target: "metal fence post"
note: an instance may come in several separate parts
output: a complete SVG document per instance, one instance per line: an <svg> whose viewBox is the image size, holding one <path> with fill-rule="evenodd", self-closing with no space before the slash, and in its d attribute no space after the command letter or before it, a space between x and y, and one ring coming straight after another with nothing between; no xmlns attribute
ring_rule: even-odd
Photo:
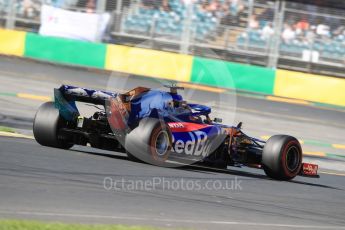
<svg viewBox="0 0 345 230"><path fill-rule="evenodd" d="M194 12L193 6L194 8L194 4L192 0L188 0L190 1L186 1L188 5L187 6L187 17L183 26L183 30L182 34L181 39L180 53L184 54L188 54L189 52L190 41L191 35L192 17L194 13L193 10Z"/></svg>
<svg viewBox="0 0 345 230"><path fill-rule="evenodd" d="M247 24L246 31L247 37L246 35L245 49L248 50L249 48L249 44L250 40L249 35L251 31L250 24L251 18L253 17L254 13L254 0L249 0L248 3L248 9Z"/></svg>
<svg viewBox="0 0 345 230"><path fill-rule="evenodd" d="M102 37L102 32L101 27L102 29L103 15L101 14L105 13L106 9L106 0L98 0L97 3L96 8L96 12L98 15L98 28L97 41L100 42L101 42L103 38Z"/></svg>
<svg viewBox="0 0 345 230"><path fill-rule="evenodd" d="M6 21L6 29L14 29L15 27L15 8L16 0L9 0L8 11L8 13Z"/></svg>
<svg viewBox="0 0 345 230"><path fill-rule="evenodd" d="M122 10L123 4L123 0L117 0L117 2L115 12L115 30L116 32L120 32L121 28L122 17L124 17L123 11Z"/></svg>
<svg viewBox="0 0 345 230"><path fill-rule="evenodd" d="M281 34L284 22L285 10L286 4L285 0L282 0L280 4L278 3L280 2L276 2L276 8L275 27L274 25L275 30L274 34L272 38L272 41L269 54L268 67L271 68L277 68L278 64L280 49L281 38Z"/></svg>

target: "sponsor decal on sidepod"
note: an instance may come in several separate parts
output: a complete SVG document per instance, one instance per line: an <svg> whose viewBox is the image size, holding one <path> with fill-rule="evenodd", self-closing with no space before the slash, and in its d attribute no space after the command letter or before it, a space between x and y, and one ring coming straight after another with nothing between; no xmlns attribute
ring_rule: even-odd
<svg viewBox="0 0 345 230"><path fill-rule="evenodd" d="M189 155L206 157L211 151L212 147L212 141L214 138L222 133L222 129L214 126L205 125L201 125L196 128L201 128L201 130L197 129L195 130L187 125L189 125L189 123L175 122L173 123L167 123L172 131L172 137L173 147L172 151L176 152L176 153ZM207 128L212 129L212 133L209 129L207 132ZM177 135L181 133L183 135ZM189 131L182 131L187 130Z"/></svg>

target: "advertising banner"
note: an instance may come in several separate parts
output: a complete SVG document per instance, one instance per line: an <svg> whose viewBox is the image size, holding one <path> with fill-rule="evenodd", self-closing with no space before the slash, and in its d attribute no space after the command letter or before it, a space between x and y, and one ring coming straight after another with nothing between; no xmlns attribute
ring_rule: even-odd
<svg viewBox="0 0 345 230"><path fill-rule="evenodd" d="M99 41L103 35L106 29L108 23L110 19L110 15L107 13L102 14L88 13L78 12L66 10L46 5L42 5L42 9L41 22L41 26L39 32L40 35L61 37L81 40L88 41Z"/></svg>

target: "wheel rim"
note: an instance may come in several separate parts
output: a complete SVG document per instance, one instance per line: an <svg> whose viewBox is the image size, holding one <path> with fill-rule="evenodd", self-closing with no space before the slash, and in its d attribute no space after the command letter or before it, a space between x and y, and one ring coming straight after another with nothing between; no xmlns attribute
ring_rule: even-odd
<svg viewBox="0 0 345 230"><path fill-rule="evenodd" d="M295 146L291 146L288 150L286 156L286 165L289 171L292 172L296 170L299 166L300 158L299 149Z"/></svg>
<svg viewBox="0 0 345 230"><path fill-rule="evenodd" d="M169 137L167 132L165 131L160 131L157 136L155 146L156 152L158 156L164 156L166 153L168 149L169 145Z"/></svg>

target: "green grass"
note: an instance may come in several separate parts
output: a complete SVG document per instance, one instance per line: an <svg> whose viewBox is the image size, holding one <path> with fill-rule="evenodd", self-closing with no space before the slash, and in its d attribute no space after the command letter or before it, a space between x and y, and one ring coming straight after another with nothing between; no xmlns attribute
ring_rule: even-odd
<svg viewBox="0 0 345 230"><path fill-rule="evenodd" d="M150 227L136 226L114 225L95 225L73 224L69 224L53 222L28 221L20 220L0 220L0 230L159 230L156 228Z"/></svg>
<svg viewBox="0 0 345 230"><path fill-rule="evenodd" d="M0 131L3 132L15 133L14 129L7 127L0 126Z"/></svg>

